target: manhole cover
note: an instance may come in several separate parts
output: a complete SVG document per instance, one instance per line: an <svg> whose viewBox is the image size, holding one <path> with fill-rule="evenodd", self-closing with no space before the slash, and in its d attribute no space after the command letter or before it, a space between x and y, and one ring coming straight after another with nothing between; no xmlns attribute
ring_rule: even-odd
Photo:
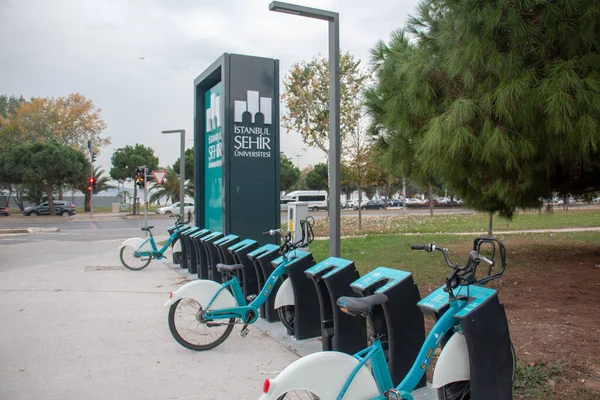
<svg viewBox="0 0 600 400"><path fill-rule="evenodd" d="M86 272L104 271L117 270L123 270L125 269L121 266L86 266L84 270Z"/></svg>

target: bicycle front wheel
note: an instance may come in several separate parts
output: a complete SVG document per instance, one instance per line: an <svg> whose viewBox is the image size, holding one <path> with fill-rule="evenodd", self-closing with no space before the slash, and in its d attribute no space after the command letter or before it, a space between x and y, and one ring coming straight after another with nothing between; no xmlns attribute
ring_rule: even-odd
<svg viewBox="0 0 600 400"><path fill-rule="evenodd" d="M120 255L120 259L124 267L130 270L134 271L138 271L143 269L147 267L150 263L152 259L148 256L140 257L135 255L135 249L129 246L121 247Z"/></svg>
<svg viewBox="0 0 600 400"><path fill-rule="evenodd" d="M276 400L321 400L317 395L310 391L305 389L295 389L297 390L290 391L281 396Z"/></svg>
<svg viewBox="0 0 600 400"><path fill-rule="evenodd" d="M282 323L287 329L292 336L294 332L295 309L295 305L286 305L277 309L279 319Z"/></svg>
<svg viewBox="0 0 600 400"><path fill-rule="evenodd" d="M235 318L231 318L227 320L219 320L208 322L201 319L203 308L195 299L189 298L183 298L178 300L170 306L168 320L171 333L177 342L183 346L191 350L200 351L209 350L223 343L231 333L235 322Z"/></svg>

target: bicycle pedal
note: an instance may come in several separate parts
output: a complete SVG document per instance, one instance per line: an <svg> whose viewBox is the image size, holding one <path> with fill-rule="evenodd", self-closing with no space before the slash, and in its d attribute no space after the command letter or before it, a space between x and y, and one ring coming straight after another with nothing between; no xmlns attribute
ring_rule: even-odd
<svg viewBox="0 0 600 400"><path fill-rule="evenodd" d="M252 302L257 296L256 294L253 294L248 296L247 295L246 299L248 302Z"/></svg>
<svg viewBox="0 0 600 400"><path fill-rule="evenodd" d="M243 339L244 338L248 335L249 331L249 329L247 328L243 328L240 333L240 335Z"/></svg>

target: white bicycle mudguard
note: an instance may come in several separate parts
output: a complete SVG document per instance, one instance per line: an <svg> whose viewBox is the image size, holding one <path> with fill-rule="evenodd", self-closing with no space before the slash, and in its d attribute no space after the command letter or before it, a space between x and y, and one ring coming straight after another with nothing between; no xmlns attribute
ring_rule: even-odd
<svg viewBox="0 0 600 400"><path fill-rule="evenodd" d="M165 304L165 306L170 306L179 299L184 298L194 298L202 307L206 307L223 285L211 280L196 280L186 284L178 289L177 291L171 293L171 298ZM211 305L210 308L212 310L224 308L236 307L237 304L233 296L228 289L223 289Z"/></svg>
<svg viewBox="0 0 600 400"><path fill-rule="evenodd" d="M468 349L464 335L460 333L454 333L444 347L437 361L433 375L432 383L432 387L436 389L453 382L470 380L470 367Z"/></svg>
<svg viewBox="0 0 600 400"><path fill-rule="evenodd" d="M293 288L291 282L288 277L281 285L278 290L276 296L274 306L275 309L288 305L295 305L295 300Z"/></svg>
<svg viewBox="0 0 600 400"><path fill-rule="evenodd" d="M119 247L118 245L118 249L120 249L127 246L134 248L134 250L147 251L152 251L152 248L149 241L145 244L143 248L139 249L139 247L148 239L146 238L134 237L123 241Z"/></svg>
<svg viewBox="0 0 600 400"><path fill-rule="evenodd" d="M336 399L354 369L359 364L358 360L348 354L332 351L314 353L303 357L286 367L276 378L269 380L269 384L263 387L269 389L258 400L273 400L277 399L289 391L302 389L309 390L323 400ZM363 365L358 371L343 398L345 400L365 400L375 398L381 395L370 371Z"/></svg>
<svg viewBox="0 0 600 400"><path fill-rule="evenodd" d="M173 244L173 248L172 252L174 253L183 251L182 250L181 245L181 239L179 239Z"/></svg>

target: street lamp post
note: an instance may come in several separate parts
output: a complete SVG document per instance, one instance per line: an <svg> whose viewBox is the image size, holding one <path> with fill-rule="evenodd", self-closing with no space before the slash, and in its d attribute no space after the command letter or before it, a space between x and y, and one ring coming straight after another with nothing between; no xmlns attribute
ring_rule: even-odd
<svg viewBox="0 0 600 400"><path fill-rule="evenodd" d="M330 256L340 257L340 150L341 145L340 134L340 109L339 44L339 14L334 12L291 4L277 1L273 1L269 6L269 10L328 21L329 25L329 162L330 184L329 192L330 228Z"/></svg>
<svg viewBox="0 0 600 400"><path fill-rule="evenodd" d="M165 134L181 133L180 140L180 200L180 218L185 218L184 211L184 192L185 170L185 131L183 128L178 130L165 130L161 133Z"/></svg>

